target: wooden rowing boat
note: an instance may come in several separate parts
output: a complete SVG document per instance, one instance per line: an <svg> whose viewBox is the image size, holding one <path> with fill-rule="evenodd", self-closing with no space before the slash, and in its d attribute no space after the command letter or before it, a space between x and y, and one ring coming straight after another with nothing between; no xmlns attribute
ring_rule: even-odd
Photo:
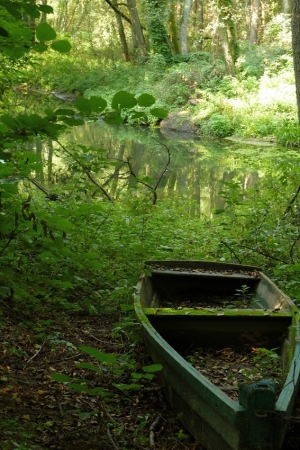
<svg viewBox="0 0 300 450"><path fill-rule="evenodd" d="M282 446L289 417L292 411L300 379L299 311L292 301L257 267L205 261L147 261L144 275L139 279L134 298L135 313L142 327L146 345L153 361L163 366L159 376L165 387L166 396L173 409L179 414L186 429L208 450L279 450ZM182 356L184 349L195 347L216 349L217 353L226 348L237 348L241 346L245 336L250 339L250 345L268 349L278 348L284 380L279 390L273 378L264 378L238 386L237 400L231 399L226 390L212 382Z"/></svg>

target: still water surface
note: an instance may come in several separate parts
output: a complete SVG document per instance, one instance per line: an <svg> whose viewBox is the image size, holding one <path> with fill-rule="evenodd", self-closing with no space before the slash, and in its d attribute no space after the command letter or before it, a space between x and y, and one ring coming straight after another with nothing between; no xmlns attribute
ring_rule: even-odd
<svg viewBox="0 0 300 450"><path fill-rule="evenodd" d="M246 196L248 188L258 187L266 172L278 157L281 161L284 150L275 147L271 147L261 144L254 146L241 143L234 143L225 139L218 141L206 139L194 135L169 132L158 129L139 128L122 126L109 126L101 122L92 122L73 129L69 134L60 139L67 148L72 148L72 143L106 149L106 155L112 160L116 160L120 163L113 168L100 174L98 180L114 199L122 191L132 185L133 177L128 175L128 166L121 162L129 158L134 174L139 177L149 177L149 184L154 185L164 170L168 159L168 150L170 154L170 163L166 172L162 178L158 190L158 201L162 198L184 199L193 202L196 207L195 212L210 217L215 210L223 209L225 200L220 193L225 186L237 184L243 188ZM51 158L61 172L68 166L63 156ZM62 155L55 143L54 148L56 155ZM49 152L49 148L43 150L44 158L50 160L44 151Z"/></svg>

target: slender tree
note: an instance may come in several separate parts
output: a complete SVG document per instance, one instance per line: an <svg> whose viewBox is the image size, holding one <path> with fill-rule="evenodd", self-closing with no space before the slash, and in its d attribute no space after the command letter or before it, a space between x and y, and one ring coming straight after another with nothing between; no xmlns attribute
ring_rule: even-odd
<svg viewBox="0 0 300 450"><path fill-rule="evenodd" d="M261 8L261 0L253 0L251 1L250 14L250 19L249 38L250 42L254 44L257 43L258 36L258 32L259 20Z"/></svg>
<svg viewBox="0 0 300 450"><path fill-rule="evenodd" d="M296 90L296 94L298 110L298 120L300 125L300 0L292 0L291 6L292 16L291 24L292 26L292 42L294 65L295 78Z"/></svg>
<svg viewBox="0 0 300 450"><path fill-rule="evenodd" d="M178 4L176 0L171 0L169 4L169 8L170 12L168 21L171 44L174 52L174 54L180 54L179 32L178 27L177 18L177 14Z"/></svg>
<svg viewBox="0 0 300 450"><path fill-rule="evenodd" d="M238 54L238 47L236 37L235 24L233 18L233 0L219 0L218 4L219 8L219 37L221 45L223 51L223 55L226 69L226 73L229 75L233 75L235 71L235 64Z"/></svg>
<svg viewBox="0 0 300 450"><path fill-rule="evenodd" d="M187 35L188 25L191 9L192 4L192 0L184 0L184 2L183 15L180 30L180 40L181 54L187 54L188 52L188 39Z"/></svg>
<svg viewBox="0 0 300 450"><path fill-rule="evenodd" d="M122 20L122 16L117 12L115 11L114 10L117 23L118 31L121 44L122 50L123 59L126 61L130 61L129 51L128 47L124 28ZM117 0L112 0L112 4L117 7Z"/></svg>
<svg viewBox="0 0 300 450"><path fill-rule="evenodd" d="M136 5L136 0L127 0L127 4L129 11L131 20L132 30L133 35L138 47L140 51L143 56L146 56L148 53L145 40L144 37L142 28Z"/></svg>

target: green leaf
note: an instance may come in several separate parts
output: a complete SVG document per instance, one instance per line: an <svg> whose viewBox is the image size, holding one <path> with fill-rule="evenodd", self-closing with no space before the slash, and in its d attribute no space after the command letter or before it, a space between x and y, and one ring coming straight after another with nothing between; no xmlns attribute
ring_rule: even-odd
<svg viewBox="0 0 300 450"><path fill-rule="evenodd" d="M155 99L152 95L148 94L143 94L139 96L137 100L138 101L138 105L142 107L148 107L152 106L155 102L156 101Z"/></svg>
<svg viewBox="0 0 300 450"><path fill-rule="evenodd" d="M22 19L22 15L20 11L19 12L20 7L20 3L16 3L9 1L5 2L2 2L1 5L2 6L13 16L18 20Z"/></svg>
<svg viewBox="0 0 300 450"><path fill-rule="evenodd" d="M18 130L19 128L19 124L15 121L13 117L7 114L3 114L5 115L2 115L0 119L1 119L2 123L6 125L8 128L13 130L14 131Z"/></svg>
<svg viewBox="0 0 300 450"><path fill-rule="evenodd" d="M42 53L48 50L48 45L42 42L35 42L34 45L33 49L37 52L40 53Z"/></svg>
<svg viewBox="0 0 300 450"><path fill-rule="evenodd" d="M100 369L94 365L90 363L81 363L77 364L77 367L89 370L91 370L98 373L100 372Z"/></svg>
<svg viewBox="0 0 300 450"><path fill-rule="evenodd" d="M71 390L75 392L89 392L89 388L86 385L86 384L73 383L68 386L69 391L70 390Z"/></svg>
<svg viewBox="0 0 300 450"><path fill-rule="evenodd" d="M4 134L4 133L8 132L8 130L7 126L3 125L5 124L0 124L0 133Z"/></svg>
<svg viewBox="0 0 300 450"><path fill-rule="evenodd" d="M95 261L87 261L89 267L90 267L96 270L103 270L103 263L102 263Z"/></svg>
<svg viewBox="0 0 300 450"><path fill-rule="evenodd" d="M64 109L60 108L56 110L53 113L57 115L62 115L69 116L73 117L75 114L75 110L69 109Z"/></svg>
<svg viewBox="0 0 300 450"><path fill-rule="evenodd" d="M146 374L145 373L144 378L151 380L155 377L154 376L153 374Z"/></svg>
<svg viewBox="0 0 300 450"><path fill-rule="evenodd" d="M63 382L67 382L74 381L74 379L64 374L52 374L51 377L54 381Z"/></svg>
<svg viewBox="0 0 300 450"><path fill-rule="evenodd" d="M8 31L2 27L0 27L0 36L4 37L8 37L9 35Z"/></svg>
<svg viewBox="0 0 300 450"><path fill-rule="evenodd" d="M92 96L91 98L90 96L89 102L91 109L93 112L100 113L106 108L107 104L106 100L100 97Z"/></svg>
<svg viewBox="0 0 300 450"><path fill-rule="evenodd" d="M119 91L113 97L111 105L113 109L128 109L132 108L137 105L137 101L133 94L130 93L126 91Z"/></svg>
<svg viewBox="0 0 300 450"><path fill-rule="evenodd" d="M90 389L89 388L88 393L91 395L100 395L102 397L109 396L110 394L107 389L99 387L94 388Z"/></svg>
<svg viewBox="0 0 300 450"><path fill-rule="evenodd" d="M167 117L168 115L168 111L162 108L153 108L155 109L151 109L150 111L153 116L159 118L159 119L163 119Z"/></svg>
<svg viewBox="0 0 300 450"><path fill-rule="evenodd" d="M135 379L140 379L144 377L144 376L143 374L135 373L131 373L131 377Z"/></svg>
<svg viewBox="0 0 300 450"><path fill-rule="evenodd" d="M154 364L146 366L142 367L143 371L148 372L154 372L161 371L163 367L161 364Z"/></svg>
<svg viewBox="0 0 300 450"><path fill-rule="evenodd" d="M43 22L44 23L40 23L36 28L36 37L40 42L48 41L52 40L56 38L56 33L54 29L48 24Z"/></svg>
<svg viewBox="0 0 300 450"><path fill-rule="evenodd" d="M39 4L41 5L37 5L38 9L42 12L46 13L47 14L53 14L53 12L54 12L52 7L48 5L43 5Z"/></svg>
<svg viewBox="0 0 300 450"><path fill-rule="evenodd" d="M11 184L13 183L0 183L0 188L1 196L7 198L7 197L11 197L12 195L16 195L18 192L18 185L17 183Z"/></svg>
<svg viewBox="0 0 300 450"><path fill-rule="evenodd" d="M113 386L122 391L130 389L141 389L142 387L141 385L137 384L122 384L112 383Z"/></svg>
<svg viewBox="0 0 300 450"><path fill-rule="evenodd" d="M40 12L36 6L37 5L31 4L27 4L24 2L23 1L22 6L24 10L30 17L35 18L39 18L40 16Z"/></svg>
<svg viewBox="0 0 300 450"><path fill-rule="evenodd" d="M62 231L64 231L66 232L70 230L74 227L73 223L63 218L59 217L52 217L50 218L49 219L49 224L50 224L55 227Z"/></svg>
<svg viewBox="0 0 300 450"><path fill-rule="evenodd" d="M107 354L99 351L99 350L96 349L91 347L86 347L85 346L78 348L83 352L88 354L96 359L101 362L105 362L109 364L112 364L116 362L117 360L115 356L111 354Z"/></svg>
<svg viewBox="0 0 300 450"><path fill-rule="evenodd" d="M91 112L91 105L89 100L85 98L81 97L79 97L75 100L74 104L77 109L81 112L85 113L86 114L90 114Z"/></svg>
<svg viewBox="0 0 300 450"><path fill-rule="evenodd" d="M123 119L120 115L120 114L112 112L108 112L103 118L103 121L110 125L119 125L123 123Z"/></svg>
<svg viewBox="0 0 300 450"><path fill-rule="evenodd" d="M35 130L43 127L49 125L49 123L48 119L42 117L37 114L25 115L26 114L22 115L19 115L17 118L19 122L23 123L27 126L32 128Z"/></svg>
<svg viewBox="0 0 300 450"><path fill-rule="evenodd" d="M70 52L71 48L71 45L69 41L65 40L57 40L52 43L51 44L51 48L56 51L60 53L66 53Z"/></svg>
<svg viewBox="0 0 300 450"><path fill-rule="evenodd" d="M0 296L5 297L9 297L11 296L11 292L10 288L9 288L5 286L0 286Z"/></svg>

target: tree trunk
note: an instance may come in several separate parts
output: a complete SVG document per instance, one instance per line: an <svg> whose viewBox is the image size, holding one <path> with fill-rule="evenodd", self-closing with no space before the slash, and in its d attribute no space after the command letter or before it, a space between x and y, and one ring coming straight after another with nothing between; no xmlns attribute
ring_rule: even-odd
<svg viewBox="0 0 300 450"><path fill-rule="evenodd" d="M293 52L294 66L296 89L296 93L298 112L298 120L300 125L300 4L299 0L292 0L291 6L292 14L292 19L291 23L292 27L292 44Z"/></svg>
<svg viewBox="0 0 300 450"><path fill-rule="evenodd" d="M259 20L261 8L261 0L252 0L251 5L250 27L249 34L249 41L254 44L257 43L258 32Z"/></svg>
<svg viewBox="0 0 300 450"><path fill-rule="evenodd" d="M169 6L170 10L169 19L169 26L170 38L174 53L176 54L180 54L179 35L178 31L178 27L176 19L175 7L174 0L172 0L170 5Z"/></svg>
<svg viewBox="0 0 300 450"><path fill-rule="evenodd" d="M197 48L202 51L203 44L203 40L204 20L204 15L203 0L194 0L194 7L193 5L194 13L194 27L193 25L194 30L194 34L195 36L199 36L197 39L198 43Z"/></svg>
<svg viewBox="0 0 300 450"><path fill-rule="evenodd" d="M122 49L122 53L124 61L130 61L130 59L128 47L126 39L126 37L122 20L121 15L116 12L115 11L115 16L116 18L119 36ZM115 6L117 6L117 0L113 0L112 3Z"/></svg>
<svg viewBox="0 0 300 450"><path fill-rule="evenodd" d="M44 12L42 12L41 15L41 19L40 21L45 23L46 21L47 23L47 14ZM47 5L47 0L42 0L42 5L45 6Z"/></svg>
<svg viewBox="0 0 300 450"><path fill-rule="evenodd" d="M221 0L219 3L220 10L219 13L219 26L218 28L219 34L226 70L227 75L234 75L235 71L235 63L237 58L238 52L238 47L236 39L235 25L232 16L232 10L233 4L232 0Z"/></svg>
<svg viewBox="0 0 300 450"><path fill-rule="evenodd" d="M163 21L166 17L166 10L165 1L153 0L147 0L148 12L148 16L147 14L149 24L148 28L153 51L162 55L167 63L173 61L173 53L170 46L170 43L166 29Z"/></svg>
<svg viewBox="0 0 300 450"><path fill-rule="evenodd" d="M188 53L188 45L187 32L189 19L191 8L191 0L185 0L184 2L183 15L182 21L180 29L180 42L181 54L184 54L183 55Z"/></svg>
<svg viewBox="0 0 300 450"><path fill-rule="evenodd" d="M226 72L227 75L234 75L235 69L235 63L230 50L230 45L226 27L224 23L221 22L219 25L219 36L222 49Z"/></svg>
<svg viewBox="0 0 300 450"><path fill-rule="evenodd" d="M290 12L290 1L288 0L283 0L283 10L284 14L289 14Z"/></svg>
<svg viewBox="0 0 300 450"><path fill-rule="evenodd" d="M127 4L130 14L132 26L132 31L136 40L139 49L142 55L145 56L148 54L144 37L141 26L139 17L136 6L136 1L134 0L127 0Z"/></svg>

